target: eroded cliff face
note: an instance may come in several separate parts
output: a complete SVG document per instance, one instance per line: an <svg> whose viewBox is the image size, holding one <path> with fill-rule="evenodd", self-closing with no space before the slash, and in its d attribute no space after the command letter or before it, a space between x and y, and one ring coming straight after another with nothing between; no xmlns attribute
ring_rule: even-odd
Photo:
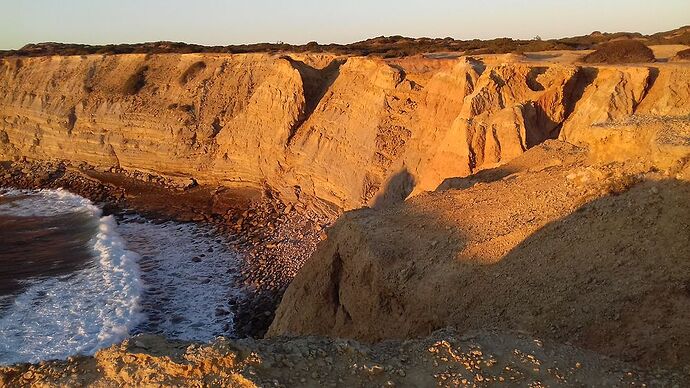
<svg viewBox="0 0 690 388"><path fill-rule="evenodd" d="M381 59L259 54L241 55L183 54L133 55L9 58L0 62L0 158L58 159L144 172L176 179L190 179L213 185L271 187L287 199L323 204L336 211L400 201L412 193L436 189L445 179L460 176L505 163L546 139L558 137L577 144L601 144L601 138L590 130L594 124L624 118L630 115L679 116L690 114L688 67L681 64L652 67L613 68L509 61L505 63L467 59L435 59L411 58L388 62Z"/></svg>
<svg viewBox="0 0 690 388"><path fill-rule="evenodd" d="M650 366L687 369L690 332L686 331L690 308L690 233L688 199L690 195L690 67L682 66L590 67L520 63L485 65L469 61L436 72L427 83L416 112L420 119L402 158L416 180L415 191L432 190L385 209L364 209L346 213L329 231L328 236L288 288L268 336L318 334L372 341L423 336L448 325L463 330L488 327L526 332L575 344L607 355Z"/></svg>

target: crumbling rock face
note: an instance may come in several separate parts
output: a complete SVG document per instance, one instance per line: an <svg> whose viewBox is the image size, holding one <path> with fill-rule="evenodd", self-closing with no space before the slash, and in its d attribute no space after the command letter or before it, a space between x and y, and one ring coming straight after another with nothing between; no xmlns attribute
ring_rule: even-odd
<svg viewBox="0 0 690 388"><path fill-rule="evenodd" d="M405 58L389 62L379 59L325 55L126 54L2 59L0 66L0 158L56 159L87 163L102 168L118 167L176 179L193 179L204 185L271 187L289 201L298 200L336 212L366 205L385 205L426 190L434 190L442 181L506 163L544 140L558 138L588 146L591 124L622 119L630 115L687 115L688 71L682 64L660 64L656 67L583 67L565 64L531 63L509 58L499 64L470 58L452 59Z"/></svg>

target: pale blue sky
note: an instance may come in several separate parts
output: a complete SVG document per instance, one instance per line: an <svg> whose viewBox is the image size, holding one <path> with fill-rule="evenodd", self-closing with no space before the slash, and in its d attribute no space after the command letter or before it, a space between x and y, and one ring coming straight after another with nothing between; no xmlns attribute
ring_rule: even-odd
<svg viewBox="0 0 690 388"><path fill-rule="evenodd" d="M47 41L98 44L166 40L213 45L282 41L299 44L314 40L323 43L346 43L382 35L444 37L449 36L460 39L505 37L528 38L538 35L547 38L587 34L595 30L608 31L636 31L648 33L672 29L690 23L690 0L455 0L368 0L333 1L325 0L294 0L290 1L252 0L239 1L197 0L0 0L0 49L18 48L27 43Z"/></svg>

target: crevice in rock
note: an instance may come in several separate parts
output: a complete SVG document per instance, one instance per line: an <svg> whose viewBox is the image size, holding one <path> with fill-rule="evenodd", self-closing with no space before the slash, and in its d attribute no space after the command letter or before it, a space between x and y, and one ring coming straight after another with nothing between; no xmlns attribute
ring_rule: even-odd
<svg viewBox="0 0 690 388"><path fill-rule="evenodd" d="M654 67L649 67L649 75L647 79L639 101L633 101L633 107L632 111L634 115L635 114L639 106L644 100L647 96L649 92L655 84L657 79L659 75L659 69Z"/></svg>
<svg viewBox="0 0 690 388"><path fill-rule="evenodd" d="M599 71L598 69L591 67L580 67L576 72L574 76L567 81L564 87L564 92L563 101L564 109L563 120L553 129L553 138L559 138L563 126L567 121L575 110L577 104L583 96L585 91L597 78Z"/></svg>
<svg viewBox="0 0 690 388"><path fill-rule="evenodd" d="M467 57L466 60L478 74L480 77L486 69L487 67L485 63L481 60L477 59L473 57Z"/></svg>
<svg viewBox="0 0 690 388"><path fill-rule="evenodd" d="M327 92L338 77L340 73L340 68L345 62L345 60L339 59L335 59L328 65L320 70L300 61L287 56L281 58L288 61L299 73L303 83L305 102L305 109L291 128L286 144L288 147L298 130L302 125L313 113Z"/></svg>
<svg viewBox="0 0 690 388"><path fill-rule="evenodd" d="M206 63L203 61L197 61L188 67L181 75L178 83L182 86L186 85L189 81L196 77L199 73L207 67Z"/></svg>
<svg viewBox="0 0 690 388"><path fill-rule="evenodd" d="M211 126L212 128L212 132L209 137L210 138L214 138L219 134L223 127L220 123L220 118L218 117L216 117L213 122Z"/></svg>
<svg viewBox="0 0 690 388"><path fill-rule="evenodd" d="M124 86L123 92L127 95L135 95L139 93L144 87L146 83L147 74L150 66L146 65L141 67L133 74L128 78Z"/></svg>
<svg viewBox="0 0 690 388"><path fill-rule="evenodd" d="M577 104L583 96L586 89L594 82L598 75L599 71L598 69L591 67L583 67L578 69L576 73L564 86L564 94L563 103L565 108L564 115L564 121L567 120L574 111Z"/></svg>
<svg viewBox="0 0 690 388"><path fill-rule="evenodd" d="M545 88L537 79L540 75L545 74L549 67L534 67L530 69L527 75L526 82L530 90L535 91L544 91Z"/></svg>
<svg viewBox="0 0 690 388"><path fill-rule="evenodd" d="M407 74L403 67L399 65L395 64L388 64L390 67L398 71L399 77L396 81L396 87L401 83L407 78Z"/></svg>

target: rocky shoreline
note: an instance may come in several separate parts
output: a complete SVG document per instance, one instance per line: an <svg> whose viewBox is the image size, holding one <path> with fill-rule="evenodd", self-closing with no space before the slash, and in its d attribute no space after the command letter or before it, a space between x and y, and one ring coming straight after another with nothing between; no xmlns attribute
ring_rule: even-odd
<svg viewBox="0 0 690 388"><path fill-rule="evenodd" d="M22 189L64 189L89 199L103 208L105 214L136 213L155 220L199 223L207 226L226 239L240 256L240 271L238 278L245 295L242 299L230 301L236 310L234 318L235 327L234 334L237 338L249 337L262 338L273 319L277 306L290 282L321 240L324 229L333 218L318 213L300 204L286 204L268 190L262 192L246 189L235 189L199 186L193 181L184 186L167 181L163 178L137 172L98 170L85 164L76 166L61 162L21 162L0 162L0 186Z"/></svg>

